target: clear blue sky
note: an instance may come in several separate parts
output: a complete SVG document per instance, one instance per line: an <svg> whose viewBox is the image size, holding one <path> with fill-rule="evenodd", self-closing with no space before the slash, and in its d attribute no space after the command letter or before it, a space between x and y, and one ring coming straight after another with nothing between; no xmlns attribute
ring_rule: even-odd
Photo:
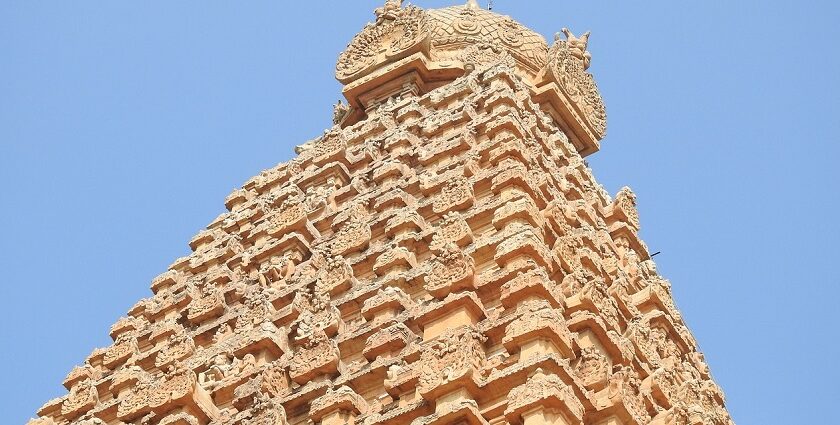
<svg viewBox="0 0 840 425"><path fill-rule="evenodd" d="M187 240L223 210L224 197L256 172L292 157L292 147L319 134L331 121L331 107L341 90L331 75L337 55L381 1L70 1L4 0L0 4L0 204L2 281L0 423L23 423L45 401L65 393L59 382L96 347L109 345L108 327L140 298L150 295L149 281L188 250ZM495 0L497 9L549 37L565 25L577 32L592 29L592 68L608 106L609 134L600 151L589 159L598 178L612 194L626 183L638 193L644 238L657 256L660 271L672 281L677 302L727 396L729 408L738 424L795 424L824 422L838 402L838 248L840 101L840 11L837 1L621 1ZM437 7L461 2L416 0L423 7Z"/></svg>

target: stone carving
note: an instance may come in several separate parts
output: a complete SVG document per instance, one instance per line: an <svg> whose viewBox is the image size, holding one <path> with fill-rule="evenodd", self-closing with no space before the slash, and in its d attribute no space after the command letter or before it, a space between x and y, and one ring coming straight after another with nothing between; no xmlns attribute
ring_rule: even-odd
<svg viewBox="0 0 840 425"><path fill-rule="evenodd" d="M345 80L358 74L374 64L381 51L387 57L395 57L421 42L426 33L425 25L426 17L423 10L413 6L402 8L401 1L387 0L385 5L376 11L376 22L368 25L353 39L347 48L339 57L336 71L336 75L339 80Z"/></svg>
<svg viewBox="0 0 840 425"><path fill-rule="evenodd" d="M85 379L72 387L68 396L62 405L61 410L62 415L72 418L77 416L93 408L98 403L98 393L92 379Z"/></svg>
<svg viewBox="0 0 840 425"><path fill-rule="evenodd" d="M623 404L630 415L637 423L649 423L650 417L645 407L645 402L640 390L641 383L638 377L638 373L631 368L618 365L609 380L608 387L598 393L597 398L595 403L597 407L604 408L616 404Z"/></svg>
<svg viewBox="0 0 840 425"><path fill-rule="evenodd" d="M472 379L474 374L482 368L485 358L483 343L487 338L476 330L468 327L463 327L450 330L445 333L422 352L420 362L420 377L418 387L421 393L429 393L441 386L465 379Z"/></svg>
<svg viewBox="0 0 840 425"><path fill-rule="evenodd" d="M546 300L531 299L520 304L516 311L518 317L506 327L503 342L506 346L524 346L526 342L539 339L551 341L559 352L568 357L571 353L571 335L566 326L562 311L558 309L553 309Z"/></svg>
<svg viewBox="0 0 840 425"><path fill-rule="evenodd" d="M594 391L598 391L604 388L608 381L611 374L611 367L608 357L595 347L591 346L582 349L575 367L575 371L584 384L586 388Z"/></svg>
<svg viewBox="0 0 840 425"><path fill-rule="evenodd" d="M342 54L336 69L346 100L334 107L334 127L297 148L298 157L259 173L225 199L226 211L188 242L193 251L151 282L153 296L136 304L110 328L113 345L95 350L62 381L69 393L46 403L31 424L237 425L320 424L587 423L712 424L731 425L725 401L672 299L671 284L659 275L641 240L635 194L625 187L612 200L594 178L583 157L596 151L606 128L605 110L589 69L588 33L578 37L569 31L549 49L542 36L471 1L464 5L426 10L389 0Z"/></svg>
<svg viewBox="0 0 840 425"><path fill-rule="evenodd" d="M261 285L266 288L271 288L273 287L282 289L285 285L287 279L294 273L295 267L295 262L288 255L284 256L274 256L269 259L270 260L259 267L258 280Z"/></svg>
<svg viewBox="0 0 840 425"><path fill-rule="evenodd" d="M334 373L337 369L340 353L336 342L328 337L323 330L316 328L315 329L305 345L293 356L290 365L290 376L295 382L304 383L313 377L323 373Z"/></svg>
<svg viewBox="0 0 840 425"><path fill-rule="evenodd" d="M332 411L349 411L356 415L365 415L368 411L368 404L363 397L359 395L350 388L346 386L342 386L336 389L330 388L325 395L321 396L312 403L310 410L310 418L317 419Z"/></svg>
<svg viewBox="0 0 840 425"><path fill-rule="evenodd" d="M114 368L118 365L125 362L135 354L138 350L136 336L134 332L127 332L119 335L112 346L105 353L103 360L103 364L110 368Z"/></svg>
<svg viewBox="0 0 840 425"><path fill-rule="evenodd" d="M496 45L489 43L478 43L470 46L463 51L460 58L464 64L465 70L468 74L476 69L500 63L504 63L511 67L515 66L515 59L502 48Z"/></svg>
<svg viewBox="0 0 840 425"><path fill-rule="evenodd" d="M472 230L462 215L456 212L450 212L445 214L442 221L438 226L432 244L433 247L440 247L449 243L453 243L459 246L463 246L473 241Z"/></svg>
<svg viewBox="0 0 840 425"><path fill-rule="evenodd" d="M635 230L639 230L640 226L639 217L636 207L636 196L629 187L624 186L617 194L613 202L613 213L618 212L622 218L626 220L628 225Z"/></svg>
<svg viewBox="0 0 840 425"><path fill-rule="evenodd" d="M606 110L593 76L587 72L592 56L585 50L589 37L589 32L579 38L564 30L567 40L562 40L559 35L555 36L555 43L549 51L549 66L564 93L569 96L588 123L598 138L606 135Z"/></svg>
<svg viewBox="0 0 840 425"><path fill-rule="evenodd" d="M294 303L300 314L298 318L294 323L297 328L295 336L295 341L304 342L313 337L316 331L326 332L331 335L337 330L340 318L340 314L335 306L331 304L329 294L317 286L313 289L299 292Z"/></svg>
<svg viewBox="0 0 840 425"><path fill-rule="evenodd" d="M455 210L459 210L471 205L474 201L473 191L472 186L468 180L464 178L460 178L448 182L443 185L439 194L434 199L433 208L436 213L441 214Z"/></svg>
<svg viewBox="0 0 840 425"><path fill-rule="evenodd" d="M333 255L346 255L350 253L361 249L368 245L371 237L371 229L369 224L361 219L354 219L346 224L337 231L332 240L331 251Z"/></svg>
<svg viewBox="0 0 840 425"><path fill-rule="evenodd" d="M414 335L403 323L399 323L379 331L368 338L365 344L364 354L369 359L374 359L378 356L390 352L397 352L406 346L414 339Z"/></svg>
<svg viewBox="0 0 840 425"><path fill-rule="evenodd" d="M587 51L588 42L591 32L588 31L580 37L576 37L568 28L562 28L561 32L565 35L569 50L571 55L584 62L584 71L589 68L591 61L591 54Z"/></svg>
<svg viewBox="0 0 840 425"><path fill-rule="evenodd" d="M450 293L465 289L474 288L475 263L471 256L465 253L453 243L449 243L443 247L433 261L430 271L426 277L425 282L425 287L432 295L441 299L445 298Z"/></svg>
<svg viewBox="0 0 840 425"><path fill-rule="evenodd" d="M526 409L541 405L547 407L560 407L562 414L569 418L566 423L580 423L584 412L583 406L574 394L570 387L556 375L545 373L542 369L538 369L524 384L512 389L508 396L509 403L505 412L506 416L514 418Z"/></svg>
<svg viewBox="0 0 840 425"><path fill-rule="evenodd" d="M266 394L261 393L256 397L254 406L250 413L250 417L245 418L241 421L241 425L287 425L286 414L281 404Z"/></svg>
<svg viewBox="0 0 840 425"><path fill-rule="evenodd" d="M155 366L162 369L177 361L182 360L193 354L195 347L193 339L184 332L171 335L167 343L159 352L155 359Z"/></svg>

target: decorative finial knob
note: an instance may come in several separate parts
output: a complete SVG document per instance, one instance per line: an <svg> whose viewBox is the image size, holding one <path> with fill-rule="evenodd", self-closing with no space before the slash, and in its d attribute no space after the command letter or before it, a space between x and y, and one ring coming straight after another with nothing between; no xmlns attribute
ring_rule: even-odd
<svg viewBox="0 0 840 425"><path fill-rule="evenodd" d="M479 9L480 7L480 6L477 1L478 0L468 0L466 4L467 8L472 9Z"/></svg>

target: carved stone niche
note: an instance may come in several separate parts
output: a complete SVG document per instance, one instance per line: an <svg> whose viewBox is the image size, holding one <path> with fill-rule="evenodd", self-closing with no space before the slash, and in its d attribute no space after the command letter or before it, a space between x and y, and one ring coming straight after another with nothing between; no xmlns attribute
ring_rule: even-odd
<svg viewBox="0 0 840 425"><path fill-rule="evenodd" d="M569 228L566 233L556 240L553 249L554 253L558 258L563 269L567 273L573 273L579 270L586 269L590 274L599 275L601 272L599 266L601 262L596 242L597 238L597 234L594 228L589 227Z"/></svg>
<svg viewBox="0 0 840 425"><path fill-rule="evenodd" d="M450 242L442 247L434 258L429 271L425 278L425 289L434 297L442 299L451 293L475 288L475 263L472 257L456 245Z"/></svg>
<svg viewBox="0 0 840 425"><path fill-rule="evenodd" d="M476 392L481 381L480 373L486 360L483 344L487 338L472 326L462 326L450 329L434 340L426 343L421 352L418 391L425 400L433 400L455 390L465 390L472 394Z"/></svg>
<svg viewBox="0 0 840 425"><path fill-rule="evenodd" d="M133 365L119 369L112 375L109 390L115 399L121 399L128 396L134 387L142 380L149 378L149 374L140 367L141 366Z"/></svg>
<svg viewBox="0 0 840 425"><path fill-rule="evenodd" d="M294 340L298 343L305 344L315 334L316 330L322 331L329 337L335 336L342 324L341 316L336 306L331 303L329 295L321 288L317 286L313 288L299 291L293 301L293 307L299 314L292 324L295 334Z"/></svg>
<svg viewBox="0 0 840 425"><path fill-rule="evenodd" d="M449 212L443 216L443 220L438 225L433 238L431 248L440 248L449 243L453 243L460 247L463 247L473 242L473 234L469 225L461 214L457 212Z"/></svg>
<svg viewBox="0 0 840 425"><path fill-rule="evenodd" d="M498 194L501 198L506 200L519 196L526 195L533 199L541 199L538 189L538 184L532 180L531 176L525 166L519 163L512 162L512 160L508 159L499 167L500 171L492 178L492 190L494 194Z"/></svg>
<svg viewBox="0 0 840 425"><path fill-rule="evenodd" d="M281 403L267 394L260 393L255 399L255 404L246 417L241 420L240 425L288 425L285 411Z"/></svg>
<svg viewBox="0 0 840 425"><path fill-rule="evenodd" d="M236 333L241 334L246 334L252 329L259 328L259 326L272 318L275 311L274 307L269 301L265 293L256 287L252 287L246 293L240 315L236 321Z"/></svg>
<svg viewBox="0 0 840 425"><path fill-rule="evenodd" d="M256 357L252 354L246 354L240 358L226 353L219 353L212 357L204 370L198 374L198 382L201 387L209 391L215 391L221 388L232 386L246 379L257 370L257 362Z"/></svg>
<svg viewBox="0 0 840 425"><path fill-rule="evenodd" d="M423 329L423 340L428 341L434 339L452 329L462 326L474 326L487 316L480 298L473 291L464 291L448 295L444 300L431 303L415 318L415 322Z"/></svg>
<svg viewBox="0 0 840 425"><path fill-rule="evenodd" d="M461 177L447 182L441 187L440 191L434 198L432 206L433 211L437 214L444 214L451 211L463 210L473 205L475 201L472 184L467 178Z"/></svg>
<svg viewBox="0 0 840 425"><path fill-rule="evenodd" d="M385 233L387 237L398 239L411 235L421 233L426 226L425 219L412 207L403 207L395 212L395 213L387 222L385 228Z"/></svg>
<svg viewBox="0 0 840 425"><path fill-rule="evenodd" d="M399 215L399 210L403 210L407 214L411 214L412 212L416 212L417 204L417 200L413 195L409 194L402 188L393 188L375 198L373 209L383 214L392 211L396 211L395 215ZM388 230L386 226L386 233ZM388 236L392 236L390 233Z"/></svg>
<svg viewBox="0 0 840 425"><path fill-rule="evenodd" d="M351 253L363 250L367 247L370 242L372 234L370 225L366 220L356 219L344 224L333 236L330 246L332 254L345 256Z"/></svg>
<svg viewBox="0 0 840 425"><path fill-rule="evenodd" d="M532 299L520 304L516 312L517 318L507 326L503 340L504 347L512 354L518 352L520 353L520 363L531 357L552 353L557 353L566 358L572 358L574 354L572 343L572 336L567 327L561 310L553 308L550 303L544 300Z"/></svg>
<svg viewBox="0 0 840 425"><path fill-rule="evenodd" d="M409 177L414 174L413 170L405 164L397 160L386 159L375 168L372 171L372 180L378 187L383 188L393 187L399 180L405 177Z"/></svg>
<svg viewBox="0 0 840 425"><path fill-rule="evenodd" d="M577 358L573 363L575 373L582 382L585 388L595 392L599 391L605 388L608 383L611 374L612 366L609 357L600 349L594 346L588 346L581 349L580 353Z"/></svg>
<svg viewBox="0 0 840 425"><path fill-rule="evenodd" d="M139 352L137 344L136 332L131 331L119 335L113 345L106 350L103 359L103 365L110 369L114 369L128 360L133 356Z"/></svg>
<svg viewBox="0 0 840 425"><path fill-rule="evenodd" d="M503 162L515 161L524 164L532 163L532 157L529 150L520 138L514 138L511 140L505 140L501 142L494 148L490 151L488 160L492 165L497 165ZM496 140L510 135L507 131L496 133Z"/></svg>
<svg viewBox="0 0 840 425"><path fill-rule="evenodd" d="M659 367L664 360L681 358L684 352L689 352L688 348L682 342L680 336L666 316L659 311L642 317L633 319L625 332L625 336L634 343L641 358L645 360L655 368Z"/></svg>
<svg viewBox="0 0 840 425"><path fill-rule="evenodd" d="M513 223L517 223L531 226L537 228L543 228L544 222L541 213L535 204L530 199L526 197L507 202L500 208L495 211L493 219L493 224L495 228L500 230Z"/></svg>
<svg viewBox="0 0 840 425"><path fill-rule="evenodd" d="M99 401L99 396L93 380L87 378L76 383L70 390L69 394L65 399L61 407L61 414L65 417L71 420L80 416L96 406Z"/></svg>
<svg viewBox="0 0 840 425"><path fill-rule="evenodd" d="M86 362L81 366L75 366L65 378L63 382L64 387L70 390L78 383L84 380L89 379L95 382L101 378L102 374L100 370L90 365L92 364Z"/></svg>
<svg viewBox="0 0 840 425"><path fill-rule="evenodd" d="M347 291L356 284L353 270L344 257L340 256L326 258L326 263L317 272L317 285L320 290L326 292L332 297Z"/></svg>
<svg viewBox="0 0 840 425"><path fill-rule="evenodd" d="M649 395L658 406L664 409L668 409L672 407L672 399L675 399L679 388L679 378L677 368L682 369L683 364L676 359L670 359L664 362L641 382L640 391L644 394Z"/></svg>
<svg viewBox="0 0 840 425"><path fill-rule="evenodd" d="M583 424L584 407L574 393L571 387L558 376L553 374L546 374L542 369L538 369L528 379L525 383L511 390L508 396L508 404L504 414L508 422L513 425L534 425L543 424L574 425Z"/></svg>
<svg viewBox="0 0 840 425"><path fill-rule="evenodd" d="M179 408L195 416L201 420L206 421L210 418L218 416L218 410L214 404L210 395L198 386L196 374L181 364L177 364L170 367L162 379L150 394L149 399L149 406L154 413L163 414L175 408Z"/></svg>
<svg viewBox="0 0 840 425"><path fill-rule="evenodd" d="M338 365L340 358L340 354L338 346L336 342L328 337L322 330L316 328L313 333L313 337L299 350L292 357L290 364L290 376L293 381L301 385L318 377L335 374L338 370Z"/></svg>
<svg viewBox="0 0 840 425"><path fill-rule="evenodd" d="M386 328L380 330L369 337L366 341L363 353L366 359L372 362L379 356L386 356L390 354L396 355L411 342L417 338L415 334L403 323L398 323Z"/></svg>
<svg viewBox="0 0 840 425"><path fill-rule="evenodd" d="M528 299L539 299L547 301L552 307L556 308L562 305L562 296L555 282L551 280L545 270L537 268L522 272L518 272L515 277L509 280L502 285L500 298L503 306L507 309L512 309L522 302Z"/></svg>
<svg viewBox="0 0 840 425"><path fill-rule="evenodd" d="M405 247L399 246L392 246L382 254L378 256L373 266L373 270L377 276L385 276L391 274L395 274L404 273L417 266L417 262L414 253L410 251Z"/></svg>
<svg viewBox="0 0 840 425"><path fill-rule="evenodd" d="M120 318L111 328L109 334L115 341L121 334L129 332L134 332L139 334L144 329L149 326L148 320L142 317L129 316Z"/></svg>
<svg viewBox="0 0 840 425"><path fill-rule="evenodd" d="M355 423L355 418L361 415L365 415L369 409L368 404L365 399L350 388L346 386L342 386L336 389L331 388L327 390L326 394L314 400L311 405L309 413L309 419L317 424L324 425L342 425Z"/></svg>
<svg viewBox="0 0 840 425"><path fill-rule="evenodd" d="M249 379L245 384L241 385L234 390L234 398L233 405L240 411L244 410L253 403L256 397L261 394L264 394L274 398L283 398L292 392L291 384L286 371L286 366L284 361L278 360L263 366L259 373Z"/></svg>
<svg viewBox="0 0 840 425"><path fill-rule="evenodd" d="M283 201L278 210L268 217L268 226L267 233L272 236L276 237L301 230L306 226L307 220L307 207L303 200L297 197L291 197Z"/></svg>
<svg viewBox="0 0 840 425"><path fill-rule="evenodd" d="M166 345L164 345L158 353L155 359L155 366L160 369L164 369L168 366L178 361L183 360L194 353L196 347L192 338L184 331L171 335Z"/></svg>
<svg viewBox="0 0 840 425"><path fill-rule="evenodd" d="M322 137L317 139L311 146L311 150L307 150L307 154L311 155L314 164L318 166L337 161L346 164L347 158L345 154L347 146L347 141L343 131L337 130L327 131Z"/></svg>
<svg viewBox="0 0 840 425"><path fill-rule="evenodd" d="M600 315L608 325L614 329L620 329L619 323L622 318L619 313L618 306L609 293L609 290L602 278L592 276L581 270L566 276L562 283L563 292L566 298L566 306L569 314L580 311L588 311Z"/></svg>
<svg viewBox="0 0 840 425"><path fill-rule="evenodd" d="M388 320L396 316L401 312L415 306L409 295L399 288L395 287L386 287L378 291L377 294L365 301L361 310L361 314L367 321L380 323Z"/></svg>
<svg viewBox="0 0 840 425"><path fill-rule="evenodd" d="M194 296L187 309L187 318L191 323L198 324L220 316L224 313L226 307L224 295L221 289L215 285L207 284L200 289L196 288Z"/></svg>
<svg viewBox="0 0 840 425"><path fill-rule="evenodd" d="M534 233L534 230L526 227L516 233L512 234L498 244L494 258L495 262L502 268L515 262L520 259L528 260L549 271L553 270L552 254L546 246L541 237Z"/></svg>
<svg viewBox="0 0 840 425"><path fill-rule="evenodd" d="M197 385L196 374L180 363L169 366L163 375L156 378L146 377L140 380L130 393L120 398L117 410L117 417L124 422L131 422L149 413L157 415L164 415L176 409L195 416L205 423L212 417L217 417L218 411L209 395Z"/></svg>
<svg viewBox="0 0 840 425"><path fill-rule="evenodd" d="M633 368L625 366L616 366L610 378L607 387L595 394L593 403L597 411L594 416L594 420L612 417L616 417L624 423L649 423L650 419L644 398L640 390L641 384L637 374Z"/></svg>

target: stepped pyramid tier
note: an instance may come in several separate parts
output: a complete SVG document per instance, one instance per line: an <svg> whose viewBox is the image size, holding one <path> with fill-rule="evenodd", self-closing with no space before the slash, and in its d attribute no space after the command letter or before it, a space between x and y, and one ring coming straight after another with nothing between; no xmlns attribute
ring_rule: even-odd
<svg viewBox="0 0 840 425"><path fill-rule="evenodd" d="M63 381L70 393L43 405L32 425L223 425L316 424L324 425L545 424L629 425L731 424L722 395L673 301L669 282L659 275L639 234L635 194L625 187L613 198L596 182L582 157L596 151L605 129L604 107L588 68L587 35L577 37L567 30L549 47L541 36L506 17L478 8L475 3L430 11L389 0L341 55L336 69L348 102L335 106L335 127L297 148L299 156L255 176L224 200L227 210L190 241L191 255L178 259L151 284L153 296L139 302L111 328L112 346L96 350Z"/></svg>

